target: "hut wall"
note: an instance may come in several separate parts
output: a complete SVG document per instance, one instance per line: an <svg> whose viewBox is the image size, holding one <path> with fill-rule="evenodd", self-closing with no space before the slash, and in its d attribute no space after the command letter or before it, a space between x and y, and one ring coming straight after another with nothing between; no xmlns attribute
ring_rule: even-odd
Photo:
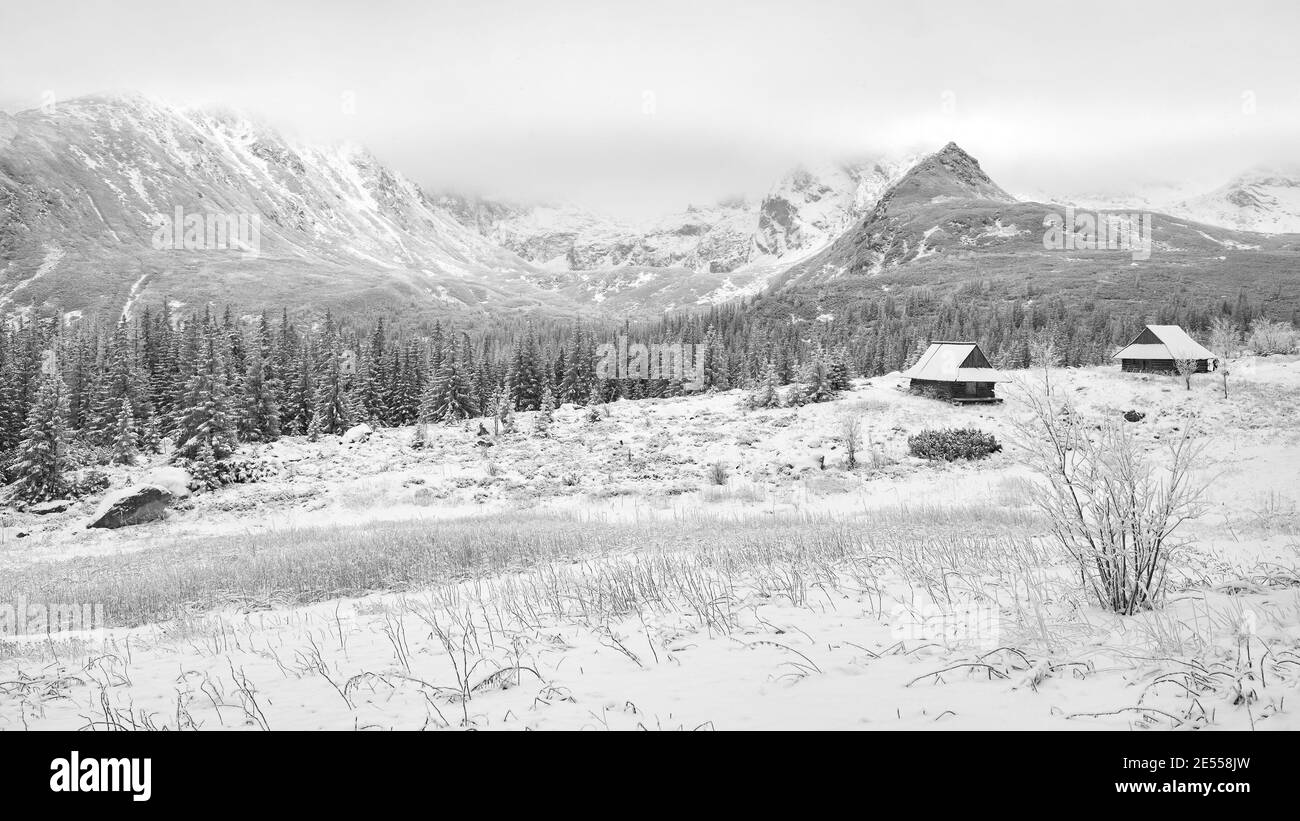
<svg viewBox="0 0 1300 821"><path fill-rule="evenodd" d="M910 383L910 392L939 399L951 399L954 394L954 383L931 380L912 379Z"/></svg>
<svg viewBox="0 0 1300 821"><path fill-rule="evenodd" d="M1171 359L1135 359L1123 358L1122 363L1122 372L1149 373L1172 375L1178 375L1178 369L1175 361ZM1200 358L1197 362L1197 373L1205 373L1210 372L1210 360Z"/></svg>
<svg viewBox="0 0 1300 821"><path fill-rule="evenodd" d="M975 388L973 393L967 393L967 382L950 382L931 380L912 379L909 387L911 392L939 399L951 400L955 398L982 399L990 399L995 398L995 382L974 382Z"/></svg>

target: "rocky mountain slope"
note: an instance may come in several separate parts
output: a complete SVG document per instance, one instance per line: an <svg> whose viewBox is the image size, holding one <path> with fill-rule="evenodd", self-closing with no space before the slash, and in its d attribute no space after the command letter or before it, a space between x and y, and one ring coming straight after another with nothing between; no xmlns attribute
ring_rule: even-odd
<svg viewBox="0 0 1300 821"><path fill-rule="evenodd" d="M878 196L905 173L918 158L908 156L796 167L788 172L758 201L735 199L686 210L640 224L623 223L568 204L523 205L446 193L436 201L451 217L525 259L553 271L605 271L623 266L658 268L684 268L696 273L732 274L751 266L769 267L782 261L790 262L821 249L875 205Z"/></svg>
<svg viewBox="0 0 1300 821"><path fill-rule="evenodd" d="M1067 196L1041 191L1025 192L1021 199L1056 203L1095 210L1145 210L1165 213L1197 222L1242 231L1273 234L1300 233L1300 168L1260 166L1242 173L1220 186L1207 190L1207 186L1189 181L1146 184L1134 190L1089 193L1075 192Z"/></svg>
<svg viewBox="0 0 1300 821"><path fill-rule="evenodd" d="M1247 231L1267 233L1300 233L1300 169L1281 169L1257 168L1242 174L1220 188L1202 195L1172 203L1169 207L1169 212L1201 222Z"/></svg>
<svg viewBox="0 0 1300 821"><path fill-rule="evenodd" d="M396 308L429 314L537 310L561 314L641 315L718 302L759 291L783 266L824 246L874 204L876 196L908 167L904 159L793 170L759 201L735 200L685 211L640 225L625 225L570 206L528 206L451 194L431 195L357 146L321 147L296 143L245 117L225 111L180 109L139 96L91 96L0 118L0 310L56 309L68 313L126 312L167 298L181 304L225 303L317 310L332 306ZM215 241L206 232L211 216L248 228L256 217L256 249ZM204 221L187 243L184 227L188 217ZM160 235L159 228L167 218L178 224Z"/></svg>
<svg viewBox="0 0 1300 821"><path fill-rule="evenodd" d="M478 308L540 302L545 273L445 215L410 181L389 170L363 149L348 145L328 149L291 143L271 130L231 113L176 109L138 96L78 99L0 119L0 305L8 309L47 305L64 310L124 311L143 300L220 301L319 307L346 302L408 302ZM207 230L209 216L242 222L246 247ZM187 237L183 229L158 231L165 218L182 225L192 216L204 226Z"/></svg>
<svg viewBox="0 0 1300 821"><path fill-rule="evenodd" d="M1150 214L1149 235L1139 222L1136 247L1088 247L1076 244L1053 247L1045 239L1052 218L1064 220L1064 205L1016 200L988 177L975 159L953 143L919 163L882 195L871 212L824 250L792 266L771 281L775 292L797 293L801 302L821 300L820 310L834 311L845 302L918 285L937 293L978 286L981 293L1023 298L1038 294L1067 293L1082 301L1108 300L1152 304L1177 293L1199 298L1234 299L1242 288L1289 306L1300 305L1300 235L1271 236L1230 230L1163 213ZM1150 253L1144 253L1140 246L1144 234L1150 238Z"/></svg>
<svg viewBox="0 0 1300 821"><path fill-rule="evenodd" d="M1155 213L1151 259L1104 251L1044 249L1043 219L1063 206L1016 200L990 178L975 159L953 143L933 155L797 168L759 199L729 201L632 226L567 206L532 206L425 191L355 145L326 148L296 143L247 118L221 111L178 109L137 96L84 98L12 116L0 115L0 313L34 310L116 315L167 299L182 305L222 304L302 311L340 308L479 318L504 311L537 311L557 316L640 317L713 305L769 290L838 293L830 302L912 284L942 290L991 281L1010 294L1038 290L1096 291L1118 281L1132 298L1152 299L1153 281L1231 298L1243 287L1261 289L1279 299L1293 298L1299 236L1245 233ZM1216 200L1275 214L1297 190L1283 174L1246 177ZM246 229L255 220L255 248L220 242L209 219L214 215ZM200 220L200 231L186 232L188 219Z"/></svg>

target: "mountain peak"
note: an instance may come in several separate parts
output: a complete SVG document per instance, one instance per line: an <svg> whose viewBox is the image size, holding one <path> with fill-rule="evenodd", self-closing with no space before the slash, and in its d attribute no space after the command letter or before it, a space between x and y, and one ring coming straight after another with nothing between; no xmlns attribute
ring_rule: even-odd
<svg viewBox="0 0 1300 821"><path fill-rule="evenodd" d="M966 199L1015 202L1015 198L1000 187L982 170L978 161L954 142L949 142L943 149L922 159L896 183L881 201L882 206L912 203L917 204L955 199Z"/></svg>

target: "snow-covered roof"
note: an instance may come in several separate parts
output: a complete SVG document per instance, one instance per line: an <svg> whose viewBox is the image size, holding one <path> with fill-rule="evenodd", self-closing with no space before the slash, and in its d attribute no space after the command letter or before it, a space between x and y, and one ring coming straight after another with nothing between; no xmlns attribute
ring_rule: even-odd
<svg viewBox="0 0 1300 821"><path fill-rule="evenodd" d="M1179 325L1148 325L1130 344L1114 354L1113 358L1160 360L1189 360L1216 359L1215 354L1191 338Z"/></svg>
<svg viewBox="0 0 1300 821"><path fill-rule="evenodd" d="M913 379L952 382L991 382L1006 381L1001 373L992 367L976 343L939 341L932 342L916 364L901 375Z"/></svg>

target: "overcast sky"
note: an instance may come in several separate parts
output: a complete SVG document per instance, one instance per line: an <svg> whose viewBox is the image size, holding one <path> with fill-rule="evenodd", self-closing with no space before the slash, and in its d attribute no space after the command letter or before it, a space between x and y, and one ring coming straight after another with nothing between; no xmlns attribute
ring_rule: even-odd
<svg viewBox="0 0 1300 821"><path fill-rule="evenodd" d="M733 194L760 195L787 166L798 160L961 143L1002 186L1014 192L1070 193L1125 190L1157 182L1218 182L1252 164L1300 162L1300 4L1293 1L1216 3L887 2L655 0L651 2L508 0L272 0L75 2L3 0L0 10L0 111L37 107L47 91L62 99L104 90L135 90L178 103L220 103L247 111L303 139L355 139L425 187L473 188L496 195L568 199L621 216L646 216Z"/></svg>

